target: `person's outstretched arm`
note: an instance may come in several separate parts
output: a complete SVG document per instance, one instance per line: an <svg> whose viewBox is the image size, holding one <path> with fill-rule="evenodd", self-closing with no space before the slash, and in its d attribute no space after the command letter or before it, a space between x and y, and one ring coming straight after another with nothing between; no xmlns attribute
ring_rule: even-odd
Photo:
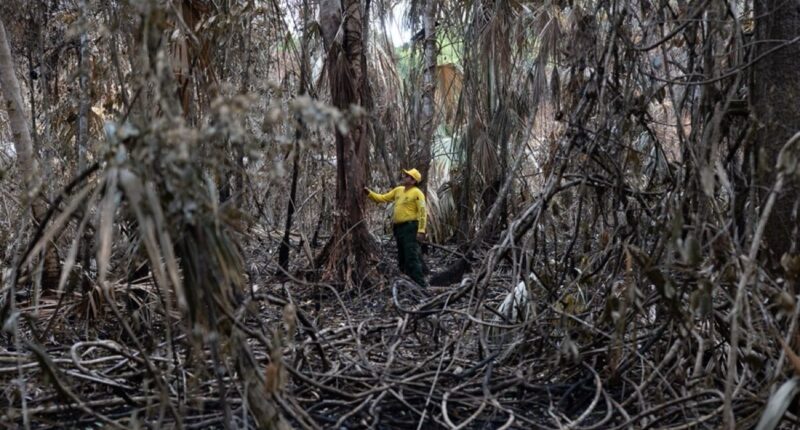
<svg viewBox="0 0 800 430"><path fill-rule="evenodd" d="M426 230L426 222L427 218L425 197L423 193L419 191L419 195L417 201L417 208L418 234L424 235Z"/></svg>
<svg viewBox="0 0 800 430"><path fill-rule="evenodd" d="M378 203L388 203L394 201L397 191L397 187L391 190L385 194L379 194L372 191L366 188L364 189L368 193L367 195L370 199Z"/></svg>

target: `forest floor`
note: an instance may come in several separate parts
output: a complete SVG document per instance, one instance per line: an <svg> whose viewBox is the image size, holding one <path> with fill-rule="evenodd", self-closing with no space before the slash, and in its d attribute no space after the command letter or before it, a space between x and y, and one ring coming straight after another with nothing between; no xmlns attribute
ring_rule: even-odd
<svg viewBox="0 0 800 430"><path fill-rule="evenodd" d="M498 265L488 286L478 291L470 272L458 285L420 289L398 272L395 243L390 236L380 236L381 256L376 268L389 282L347 293L320 285L265 282L272 294L285 296L291 294L295 303L308 314L323 345L330 367L325 369L308 339L294 346L290 361L316 382L293 380L289 385L291 394L312 419L326 428L347 429L363 428L394 429L462 428L471 429L527 428L556 428L590 422L597 428L626 422L625 416L612 416L611 398L601 396L600 376L592 367L581 363L576 346L566 346L560 340L565 337L564 325L575 327L558 315L544 312L537 319L524 314L524 303L499 313L497 307L513 289L510 264ZM453 261L453 251L438 246L429 248L424 257L428 275L441 271ZM260 314L265 326L281 319L280 308L265 306Z"/></svg>
<svg viewBox="0 0 800 430"><path fill-rule="evenodd" d="M276 276L276 267L267 247L254 246L246 250L251 289L237 298L236 320L266 377L270 397L293 428L375 429L624 428L660 427L693 421L718 409L719 391L707 390L691 394L691 407L668 399L682 398L675 381L660 380L623 384L617 375L636 360L623 360L608 347L615 339L575 317L582 309L524 306L497 312L498 306L511 290L511 266L499 266L489 284L477 289L469 273L459 285L421 289L398 274L392 237L380 237L381 253L376 269L386 280L360 290L346 291L331 285L301 281L293 274ZM0 418L0 427L62 428L67 427L176 427L173 412L182 417L182 428L223 428L226 420L235 428L255 427L233 363L217 363L211 348L197 354L198 343L182 335L172 337L182 322L177 312L164 319L151 281L143 280L117 289L116 306L126 311L119 319L107 309L100 294L61 303L47 296L34 303L21 292L19 305L38 308L39 321L29 321L30 337L39 341L22 346L5 337L0 354L0 378L5 384L3 395L9 404L23 406L7 409ZM437 271L449 262L449 253L439 246L424 256L430 271ZM655 326L642 328L656 334L639 341L638 351L661 348ZM650 391L663 389L660 399L654 402ZM198 370L197 360L207 360L206 371ZM531 287L533 294L546 293ZM288 312L290 302L297 313Z"/></svg>

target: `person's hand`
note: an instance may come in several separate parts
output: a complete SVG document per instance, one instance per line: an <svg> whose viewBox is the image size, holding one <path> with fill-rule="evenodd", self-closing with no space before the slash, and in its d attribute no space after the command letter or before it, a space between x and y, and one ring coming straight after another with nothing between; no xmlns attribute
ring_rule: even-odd
<svg viewBox="0 0 800 430"><path fill-rule="evenodd" d="M424 242L425 242L425 233L418 232L416 236L417 241L421 243Z"/></svg>

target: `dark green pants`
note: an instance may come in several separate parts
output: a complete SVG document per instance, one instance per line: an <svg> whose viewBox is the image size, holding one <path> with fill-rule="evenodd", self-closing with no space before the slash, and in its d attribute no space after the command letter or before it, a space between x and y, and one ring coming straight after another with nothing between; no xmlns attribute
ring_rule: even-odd
<svg viewBox="0 0 800 430"><path fill-rule="evenodd" d="M418 226L418 221L413 221L393 225L393 231L397 246L398 256L398 262L400 270L421 286L427 286L424 280L420 247L416 237Z"/></svg>

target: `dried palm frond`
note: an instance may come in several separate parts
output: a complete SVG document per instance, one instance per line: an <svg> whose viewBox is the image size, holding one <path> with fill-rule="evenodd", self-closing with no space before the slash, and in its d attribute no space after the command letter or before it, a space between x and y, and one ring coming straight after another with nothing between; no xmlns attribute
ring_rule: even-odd
<svg viewBox="0 0 800 430"><path fill-rule="evenodd" d="M490 63L489 67L495 67L498 72L503 75L508 75L513 67L511 60L513 48L511 43L514 39L511 34L518 9L518 3L507 0L498 0L491 2L480 2L480 10L486 22L479 34L478 40L482 53Z"/></svg>
<svg viewBox="0 0 800 430"><path fill-rule="evenodd" d="M543 7L538 10L523 17L523 21L530 26L530 34L534 39L538 48L537 60L546 63L555 59L558 52L559 43L562 41L561 14L559 10L554 6Z"/></svg>
<svg viewBox="0 0 800 430"><path fill-rule="evenodd" d="M452 188L449 183L445 183L437 190L429 189L427 198L428 206L428 236L431 241L435 243L443 243L454 234L455 228L457 224L457 213L455 201Z"/></svg>
<svg viewBox="0 0 800 430"><path fill-rule="evenodd" d="M530 87L530 95L533 105L538 105L549 95L548 88L546 65L536 61L532 68L528 74L528 84Z"/></svg>
<svg viewBox="0 0 800 430"><path fill-rule="evenodd" d="M445 122L452 125L455 120L460 96L463 89L463 74L456 64L451 63L447 64L442 64L437 66L437 79L436 96L437 112L441 112Z"/></svg>
<svg viewBox="0 0 800 430"><path fill-rule="evenodd" d="M474 143L474 158L476 162L474 166L475 172L480 178L486 182L497 176L500 165L498 155L496 142L488 132L481 131L476 137Z"/></svg>
<svg viewBox="0 0 800 430"><path fill-rule="evenodd" d="M391 103L399 103L402 92L402 80L397 70L397 66L392 54L386 51L386 47L378 43L373 43L368 45L368 70L373 93L378 101L382 101L384 105Z"/></svg>
<svg viewBox="0 0 800 430"><path fill-rule="evenodd" d="M348 108L349 103L355 96L356 89L353 85L353 81L352 70L344 52L339 44L334 44L328 54L327 63L329 87L331 94L331 103L338 108L343 109Z"/></svg>

